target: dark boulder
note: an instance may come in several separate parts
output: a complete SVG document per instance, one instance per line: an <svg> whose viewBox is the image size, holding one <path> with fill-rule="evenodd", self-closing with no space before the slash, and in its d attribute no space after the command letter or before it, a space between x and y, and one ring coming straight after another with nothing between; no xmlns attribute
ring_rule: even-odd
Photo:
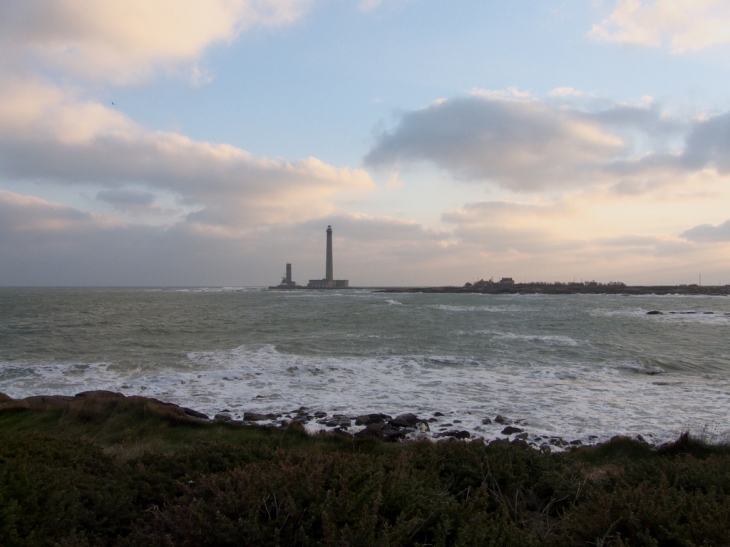
<svg viewBox="0 0 730 547"><path fill-rule="evenodd" d="M12 401L13 399L9 396L4 393L0 392L0 403L8 401Z"/></svg>
<svg viewBox="0 0 730 547"><path fill-rule="evenodd" d="M218 422L228 422L232 421L232 418L230 414L224 413L219 413L214 416L214 420Z"/></svg>
<svg viewBox="0 0 730 547"><path fill-rule="evenodd" d="M76 398L85 399L91 399L108 401L111 400L121 400L126 398L122 393L109 391L105 390L96 390L92 391L81 392L75 395Z"/></svg>
<svg viewBox="0 0 730 547"><path fill-rule="evenodd" d="M264 421L276 419L278 415L272 414L265 414L249 412L244 412L243 420L248 421Z"/></svg>
<svg viewBox="0 0 730 547"><path fill-rule="evenodd" d="M647 311L647 315L659 315L663 314L663 312L655 310L653 310L648 312Z"/></svg>
<svg viewBox="0 0 730 547"><path fill-rule="evenodd" d="M494 421L496 423L505 425L507 424L511 424L512 422L513 421L503 416L498 414L495 418Z"/></svg>
<svg viewBox="0 0 730 547"><path fill-rule="evenodd" d="M515 427L511 426L507 426L502 430L501 434L506 435L510 435L514 433L521 433L525 430Z"/></svg>
<svg viewBox="0 0 730 547"><path fill-rule="evenodd" d="M357 425L367 425L375 423L383 423L387 420L391 419L391 416L377 413L362 415L357 417L355 423Z"/></svg>
<svg viewBox="0 0 730 547"><path fill-rule="evenodd" d="M435 412L434 415L436 417L443 417L444 415L443 413L439 412Z"/></svg>
<svg viewBox="0 0 730 547"><path fill-rule="evenodd" d="M493 423L491 419L489 418L485 418L482 420L482 424L484 425L488 425Z"/></svg>
<svg viewBox="0 0 730 547"><path fill-rule="evenodd" d="M390 420L389 423L392 427L410 427L414 426L421 421L416 415L409 413L400 415L395 418Z"/></svg>
<svg viewBox="0 0 730 547"><path fill-rule="evenodd" d="M209 420L209 417L205 414L189 408L183 407L183 410L186 415L196 418L207 420Z"/></svg>

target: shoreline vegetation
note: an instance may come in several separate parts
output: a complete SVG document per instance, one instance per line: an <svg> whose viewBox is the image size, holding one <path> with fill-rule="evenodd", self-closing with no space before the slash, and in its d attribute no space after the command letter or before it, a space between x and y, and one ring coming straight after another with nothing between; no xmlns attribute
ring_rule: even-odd
<svg viewBox="0 0 730 547"><path fill-rule="evenodd" d="M355 437L331 432L310 436L296 419L280 427L232 424L226 419L209 420L193 410L148 398L99 391L67 396L30 397L18 400L0 394L0 544L7 546L64 545L269 545L273 546L476 545L574 546L730 545L730 447L726 444L710 444L687 434L657 447L624 436L597 445L572 447L564 452L533 450L521 439L492 442L461 440L386 442L374 436Z"/></svg>
<svg viewBox="0 0 730 547"><path fill-rule="evenodd" d="M659 285L653 286L629 286L621 282L600 283L593 281L587 282L551 283L543 282L515 283L510 277L496 282L489 280L480 280L476 282L467 282L463 286L419 287L393 287L377 290L382 293L429 293L466 294L470 293L491 294L537 294L560 295L585 294L592 295L604 294L609 295L670 295L703 296L730 296L730 285L714 286L703 286L695 284L670 286Z"/></svg>

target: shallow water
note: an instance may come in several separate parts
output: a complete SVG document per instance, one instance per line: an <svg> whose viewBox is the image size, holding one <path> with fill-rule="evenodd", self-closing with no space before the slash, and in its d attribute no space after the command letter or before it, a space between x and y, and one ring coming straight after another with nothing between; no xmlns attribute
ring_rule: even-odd
<svg viewBox="0 0 730 547"><path fill-rule="evenodd" d="M488 438L499 436L502 425L482 425L482 419L500 414L525 421L531 436L558 435L587 442L594 435L598 441L616 434L640 434L656 443L674 438L686 428L723 436L730 430L730 298L718 297L570 295L384 294L361 290L273 292L257 289L5 289L0 289L0 390L14 397L51 393L72 394L85 390L104 389L153 396L213 414L227 408L239 417L243 411L287 412L302 406L331 413L412 412L427 418L437 411L447 414L440 421ZM650 310L698 313L645 315Z"/></svg>

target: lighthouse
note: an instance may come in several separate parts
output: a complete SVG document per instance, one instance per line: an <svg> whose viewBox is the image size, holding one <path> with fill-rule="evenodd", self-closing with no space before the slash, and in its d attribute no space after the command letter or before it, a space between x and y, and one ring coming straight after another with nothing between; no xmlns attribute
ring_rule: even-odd
<svg viewBox="0 0 730 547"><path fill-rule="evenodd" d="M315 289L336 289L349 288L349 280L335 280L333 270L333 246L332 237L333 231L331 225L328 225L326 232L326 270L324 279L310 280L306 288Z"/></svg>

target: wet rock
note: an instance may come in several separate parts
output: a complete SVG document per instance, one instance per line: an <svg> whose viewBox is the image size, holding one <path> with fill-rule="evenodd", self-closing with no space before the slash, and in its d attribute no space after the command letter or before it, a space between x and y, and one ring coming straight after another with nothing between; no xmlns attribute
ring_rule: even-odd
<svg viewBox="0 0 730 547"><path fill-rule="evenodd" d="M528 438L528 434L527 432L524 432L517 434L515 437L516 440L525 440Z"/></svg>
<svg viewBox="0 0 730 547"><path fill-rule="evenodd" d="M352 434L346 431L345 429L341 428L337 428L333 430L332 429L331 433L338 436L347 437L352 437Z"/></svg>
<svg viewBox="0 0 730 547"><path fill-rule="evenodd" d="M452 423L444 423L439 425L443 428L446 427L453 427L454 424Z"/></svg>
<svg viewBox="0 0 730 547"><path fill-rule="evenodd" d="M575 439L577 440L570 441L570 443L569 444L573 446L579 446L583 444L581 440L579 439Z"/></svg>
<svg viewBox="0 0 730 547"><path fill-rule="evenodd" d="M636 438L639 442L643 443L647 443L647 442L644 437L640 434L637 434Z"/></svg>
<svg viewBox="0 0 730 547"><path fill-rule="evenodd" d="M230 414L226 413L219 413L214 416L214 421L219 422L228 422L232 421L232 418Z"/></svg>
<svg viewBox="0 0 730 547"><path fill-rule="evenodd" d="M549 453L551 452L550 445L547 443L542 443L539 448L541 452L545 453Z"/></svg>
<svg viewBox="0 0 730 547"><path fill-rule="evenodd" d="M462 421L460 420L453 420L454 423L462 423Z"/></svg>
<svg viewBox="0 0 730 547"><path fill-rule="evenodd" d="M416 415L409 413L400 415L395 418L390 420L389 423L392 427L411 427L420 421Z"/></svg>
<svg viewBox="0 0 730 547"><path fill-rule="evenodd" d="M488 425L493 423L491 419L489 418L485 418L482 420L482 424L484 425Z"/></svg>
<svg viewBox="0 0 730 547"><path fill-rule="evenodd" d="M521 433L525 430L512 426L507 426L502 430L501 434L506 435L510 435L514 433Z"/></svg>
<svg viewBox="0 0 730 547"><path fill-rule="evenodd" d="M76 398L85 399L91 399L107 401L113 400L118 401L126 398L122 393L109 391L105 390L95 390L91 391L81 392L75 395Z"/></svg>
<svg viewBox="0 0 730 547"><path fill-rule="evenodd" d="M186 415L201 419L208 420L209 420L209 417L205 414L189 408L183 407L183 411L184 411Z"/></svg>
<svg viewBox="0 0 730 547"><path fill-rule="evenodd" d="M428 421L430 423L438 422L437 418L433 417L431 418L429 418Z"/></svg>
<svg viewBox="0 0 730 547"><path fill-rule="evenodd" d="M508 419L508 418L498 414L495 418L494 421L496 423L505 425L513 423L512 422L512 420Z"/></svg>
<svg viewBox="0 0 730 547"><path fill-rule="evenodd" d="M443 413L439 412L435 412L434 415L436 417L441 417L446 416Z"/></svg>
<svg viewBox="0 0 730 547"><path fill-rule="evenodd" d="M549 439L549 444L555 446L562 447L567 445L567 442L565 441L561 438L557 437L554 437Z"/></svg>
<svg viewBox="0 0 730 547"><path fill-rule="evenodd" d="M245 412L243 417L245 421L264 421L276 419L278 416L275 414L265 414L250 412Z"/></svg>
<svg viewBox="0 0 730 547"><path fill-rule="evenodd" d="M363 415L356 417L355 425L367 425L377 423L383 423L387 420L391 419L391 416L383 414L377 413L369 414Z"/></svg>
<svg viewBox="0 0 730 547"><path fill-rule="evenodd" d="M8 401L12 401L13 399L4 393L0 392L0 403Z"/></svg>
<svg viewBox="0 0 730 547"><path fill-rule="evenodd" d="M325 425L329 427L349 427L351 424L351 420L348 416L337 415L329 420L325 422Z"/></svg>
<svg viewBox="0 0 730 547"><path fill-rule="evenodd" d="M450 437L458 439L466 439L471 437L471 435L468 431L464 430L459 431L457 430L449 430L449 431L438 433L433 436L436 437Z"/></svg>
<svg viewBox="0 0 730 547"><path fill-rule="evenodd" d="M313 414L315 418L323 418L327 416L327 413L322 411L318 411Z"/></svg>
<svg viewBox="0 0 730 547"><path fill-rule="evenodd" d="M528 443L523 439L521 439L515 438L510 444L517 447L524 449L529 449L530 447L529 443Z"/></svg>
<svg viewBox="0 0 730 547"><path fill-rule="evenodd" d="M647 315L661 315L664 313L662 312L657 310L653 310L648 312L647 311Z"/></svg>

